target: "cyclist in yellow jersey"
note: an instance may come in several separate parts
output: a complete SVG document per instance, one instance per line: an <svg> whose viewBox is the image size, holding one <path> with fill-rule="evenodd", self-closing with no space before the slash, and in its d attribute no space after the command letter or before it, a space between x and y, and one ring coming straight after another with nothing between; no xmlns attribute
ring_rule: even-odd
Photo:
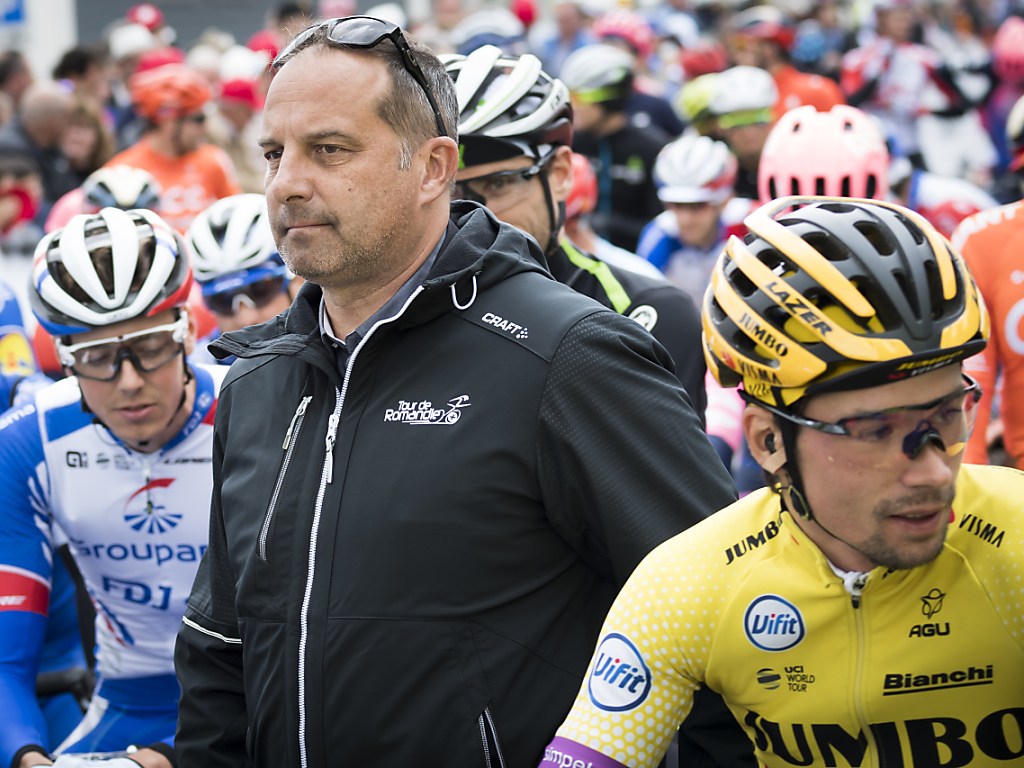
<svg viewBox="0 0 1024 768"><path fill-rule="evenodd" d="M881 201L831 198L783 198L747 218L750 237L729 240L702 307L707 366L724 386L742 386L745 435L770 484L658 547L641 563L615 601L575 704L543 756L543 768L650 768L657 766L700 687L720 693L764 766L913 767L1003 766L1024 764L1024 474L1005 468L960 466L980 392L961 371L961 361L984 347L989 331L986 310L959 254L919 214Z"/></svg>

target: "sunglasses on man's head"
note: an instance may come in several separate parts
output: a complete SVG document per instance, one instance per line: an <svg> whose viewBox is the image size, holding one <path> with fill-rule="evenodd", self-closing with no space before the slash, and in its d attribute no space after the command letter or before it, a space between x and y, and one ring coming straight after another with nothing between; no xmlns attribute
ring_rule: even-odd
<svg viewBox="0 0 1024 768"><path fill-rule="evenodd" d="M276 70L281 67L288 56L304 47L321 28L327 27L326 37L328 41L337 45L355 48L373 48L385 39L391 40L401 55L402 61L406 69L422 88L433 112L439 136L449 137L444 124L435 96L400 27L392 23L366 16L353 16L351 17L330 19L313 26L300 33L278 54L271 67Z"/></svg>

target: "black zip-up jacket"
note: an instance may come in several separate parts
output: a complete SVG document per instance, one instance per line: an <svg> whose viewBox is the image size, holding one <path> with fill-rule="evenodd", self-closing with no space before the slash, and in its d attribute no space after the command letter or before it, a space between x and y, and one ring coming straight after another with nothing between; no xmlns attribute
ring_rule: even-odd
<svg viewBox="0 0 1024 768"><path fill-rule="evenodd" d="M703 419L706 403L705 379L706 367L702 346L700 317L689 296L671 283L609 264L563 240L546 258L549 270L558 281L641 324L662 344L672 357L676 376L688 394L694 411Z"/></svg>
<svg viewBox="0 0 1024 768"><path fill-rule="evenodd" d="M290 310L267 324L222 336L213 347L238 357L221 390L215 425L210 545L199 570L176 646L176 669L183 689L175 747L180 768L235 766L419 766L524 768L536 764L578 690L603 619L618 588L651 548L735 499L731 480L704 435L662 347L640 326L551 279L535 242L474 204L456 204L448 237L426 281L394 318L374 324L350 358L343 378L321 337L318 322L319 288L305 285Z"/></svg>

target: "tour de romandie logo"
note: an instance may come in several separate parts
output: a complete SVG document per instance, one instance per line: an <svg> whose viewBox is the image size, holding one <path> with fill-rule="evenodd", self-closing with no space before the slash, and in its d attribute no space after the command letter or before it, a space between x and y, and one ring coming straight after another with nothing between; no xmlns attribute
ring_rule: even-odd
<svg viewBox="0 0 1024 768"><path fill-rule="evenodd" d="M428 424L440 424L453 425L459 421L462 409L470 406L470 396L463 394L449 400L446 407L435 408L432 401L409 401L399 400L397 408L385 410L384 422L400 422L419 425Z"/></svg>

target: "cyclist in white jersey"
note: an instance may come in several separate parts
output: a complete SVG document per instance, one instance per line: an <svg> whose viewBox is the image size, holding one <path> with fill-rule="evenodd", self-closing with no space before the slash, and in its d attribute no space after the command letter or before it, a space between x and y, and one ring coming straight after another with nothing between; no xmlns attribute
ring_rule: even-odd
<svg viewBox="0 0 1024 768"><path fill-rule="evenodd" d="M78 216L37 245L30 300L38 320L55 338L59 357L69 377L37 393L33 402L6 413L0 421L0 563L0 749L0 764L23 768L52 764L33 686L46 627L55 535L66 535L97 610L97 691L83 720L55 753L120 752L134 745L144 747L107 763L130 768L173 765L173 740L179 691L171 656L191 585L208 540L213 417L224 369L190 366L185 360L195 341L195 322L184 306L193 278L182 239L152 211L105 208L99 214ZM58 756L57 766L79 765L79 757Z"/></svg>

